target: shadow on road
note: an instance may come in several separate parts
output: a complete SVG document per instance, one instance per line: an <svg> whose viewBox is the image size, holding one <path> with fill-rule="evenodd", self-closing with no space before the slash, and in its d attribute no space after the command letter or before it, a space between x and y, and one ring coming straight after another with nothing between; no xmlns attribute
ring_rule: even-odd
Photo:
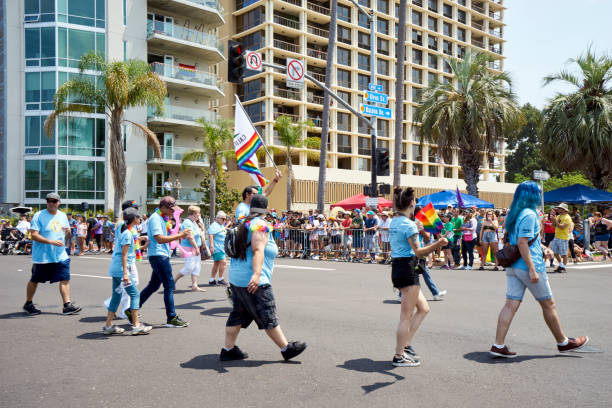
<svg viewBox="0 0 612 408"><path fill-rule="evenodd" d="M106 322L106 316L87 316L89 317L84 317L79 320L80 322L85 323L95 323Z"/></svg>
<svg viewBox="0 0 612 408"><path fill-rule="evenodd" d="M497 358L493 357L487 352L472 352L466 354L463 356L465 359L480 363L487 364L503 364L518 363L531 360L538 359L565 358L581 358L581 356L563 354L541 355L519 355L514 358Z"/></svg>
<svg viewBox="0 0 612 408"><path fill-rule="evenodd" d="M281 360L277 361L250 360L226 361L219 361L219 354L208 354L194 357L190 361L179 364L183 368L187 368L205 370L214 370L221 374L228 372L227 368L236 367L253 368L271 364L301 364L301 362L293 361L285 361Z"/></svg>
<svg viewBox="0 0 612 408"><path fill-rule="evenodd" d="M214 307L216 308L207 309L201 312L202 315L205 315L217 317L227 317L228 314L232 311L232 307Z"/></svg>
<svg viewBox="0 0 612 408"><path fill-rule="evenodd" d="M105 336L100 329L99 331L91 332L84 333L76 337L79 339L90 340L106 340L111 336Z"/></svg>
<svg viewBox="0 0 612 408"><path fill-rule="evenodd" d="M359 359L349 360L345 361L343 365L338 365L337 367L353 371L365 373L378 373L391 376L396 381L378 382L367 385L362 385L361 387L366 394L379 389L393 384L406 378L391 371L394 368L388 360L382 361L375 361L368 358L361 358Z"/></svg>
<svg viewBox="0 0 612 408"><path fill-rule="evenodd" d="M25 313L26 312L20 311L22 312L16 312L4 314L0 315L0 319L13 319L28 318L32 318L35 316L30 316Z"/></svg>
<svg viewBox="0 0 612 408"><path fill-rule="evenodd" d="M198 300L180 305L175 305L175 309L183 309L190 310L201 309L205 309L201 306L198 305L204 303L216 302L218 300L212 299L200 299L202 300Z"/></svg>
<svg viewBox="0 0 612 408"><path fill-rule="evenodd" d="M401 304L401 302L398 298L398 300L394 299L386 299L388 300L383 300L382 304Z"/></svg>

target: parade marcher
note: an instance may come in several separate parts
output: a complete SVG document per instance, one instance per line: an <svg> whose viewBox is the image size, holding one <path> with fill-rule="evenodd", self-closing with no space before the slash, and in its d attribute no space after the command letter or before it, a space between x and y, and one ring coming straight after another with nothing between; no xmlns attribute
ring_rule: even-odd
<svg viewBox="0 0 612 408"><path fill-rule="evenodd" d="M551 248L554 254L555 258L558 262L560 266L553 272L562 273L566 272L566 266L567 264L570 233L572 222L567 204L562 203L555 207L556 211L559 215L553 218L552 222L555 229L555 237L551 244Z"/></svg>
<svg viewBox="0 0 612 408"><path fill-rule="evenodd" d="M182 276L190 275L192 283L191 289L194 291L204 292L207 290L198 286L198 280L201 269L201 262L200 249L204 240L204 233L198 224L200 217L200 207L196 206L189 206L187 211L189 216L181 223L180 231L190 230L191 234L180 241L181 247L185 249L180 251L184 259L184 266L174 279L175 284Z"/></svg>
<svg viewBox="0 0 612 408"><path fill-rule="evenodd" d="M148 251L148 259L152 269L151 279L147 286L140 292L140 308L144 304L153 293L163 284L164 290L164 301L167 320L166 327L186 327L190 324L184 321L176 314L174 304L174 280L172 274L172 267L170 263L170 242L186 238L190 236L191 230L185 230L174 235L170 235L171 227L170 218L175 211L179 209L174 198L170 196L165 196L160 201L159 206L151 216L148 223L148 238L149 242Z"/></svg>
<svg viewBox="0 0 612 408"><path fill-rule="evenodd" d="M417 225L411 219L413 215L415 206L415 197L413 188L402 189L397 187L394 192L394 204L399 214L394 217L390 225L390 236L392 263L392 278L393 286L401 292L401 308L399 325L397 329L396 348L392 362L393 366L419 366L420 362L412 346L412 341L417 330L429 311L428 303L420 289L419 282L419 268L426 266L424 261L419 262L419 258L423 257L441 247L447 245L447 241L444 237L435 243L422 248L419 242Z"/></svg>
<svg viewBox="0 0 612 408"><path fill-rule="evenodd" d="M259 186L246 186L242 192L242 202L238 204L238 205L235 211L235 216L236 222L240 222L249 215L249 210L251 198L258 192ZM282 177L281 173L277 171L274 178L270 183L266 185L263 195L269 196L278 182Z"/></svg>
<svg viewBox="0 0 612 408"><path fill-rule="evenodd" d="M139 293L136 287L137 283L132 277L134 274L129 271L135 267L136 260L142 259L139 246L138 233L136 226L141 222L137 210L129 208L123 212L123 222L119 228L115 243L116 245L111 261L109 269L109 274L112 278L112 296L110 300L105 326L103 328L103 335L121 334L125 330L112 324L114 318L121 301L123 291L127 292L130 298L130 310L131 314L130 318L133 328L130 334L135 335L148 334L153 327L142 324L139 320Z"/></svg>
<svg viewBox="0 0 612 408"><path fill-rule="evenodd" d="M540 224L536 210L541 201L541 193L537 184L532 181L525 181L517 187L506 221L506 227L510 245L517 245L521 256L511 267L506 268L507 285L506 302L499 315L495 341L490 350L490 354L495 357L512 358L516 356L516 352L511 352L505 344L505 339L511 323L521 303L526 289L528 289L541 306L544 319L557 343L558 351L565 352L579 349L589 341L588 337L582 336L575 338L567 338L562 329L546 273L546 264L543 258L542 247L540 240Z"/></svg>
<svg viewBox="0 0 612 408"><path fill-rule="evenodd" d="M472 218L472 214L470 210L466 210L465 218L461 228L460 229L462 232L462 241L461 250L463 261L463 267L460 269L469 270L473 269L474 257L474 249L476 233L477 224L476 220Z"/></svg>
<svg viewBox="0 0 612 408"><path fill-rule="evenodd" d="M65 249L65 245L70 227L66 216L63 212L59 211L60 197L57 193L49 193L46 197L47 208L36 213L31 221L30 232L33 240L32 255L32 274L26 289L26 301L22 309L29 315L34 315L42 313L32 302L38 283L49 281L52 284L59 281L59 289L63 303L63 315L71 315L80 312L81 308L70 301L70 259Z"/></svg>
<svg viewBox="0 0 612 408"><path fill-rule="evenodd" d="M460 267L461 259L461 243L462 233L461 229L463 224L463 218L461 215L461 211L458 207L453 210L453 217L451 221L453 225L454 235L451 249L453 257L454 263L454 268L457 269Z"/></svg>
<svg viewBox="0 0 612 408"><path fill-rule="evenodd" d="M284 359L288 360L295 357L304 351L306 347L306 343L294 341L288 342L279 325L276 310L276 306L271 284L271 279L274 266L274 260L278 252L278 248L271 235L271 226L263 220L267 212L268 200L264 195L257 194L251 197L250 214L238 228L236 239L236 252L237 257L232 259L229 271L233 308L227 320L225 332L225 344L220 353L220 360L224 361L245 359L249 356L235 344L241 328L247 328L254 319L260 330L264 330L279 348Z"/></svg>
<svg viewBox="0 0 612 408"><path fill-rule="evenodd" d="M209 285L213 286L216 285L226 286L228 285L224 278L224 272L226 265L226 257L224 245L226 234L226 230L228 223L228 219L226 213L223 211L218 211L214 222L209 226L208 233L213 262L213 266L211 270L211 275L209 281ZM218 275L218 280L215 279Z"/></svg>

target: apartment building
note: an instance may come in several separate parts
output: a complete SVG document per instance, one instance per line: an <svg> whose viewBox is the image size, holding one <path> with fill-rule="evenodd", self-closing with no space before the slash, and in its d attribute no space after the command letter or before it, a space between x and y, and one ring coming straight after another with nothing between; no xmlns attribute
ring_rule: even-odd
<svg viewBox="0 0 612 408"><path fill-rule="evenodd" d="M36 206L44 203L44 197L50 191L57 191L68 206L78 208L83 201L96 210L112 208L114 191L107 161L108 124L104 113L74 115L58 118L53 136L43 132L43 122L53 107L53 97L58 86L78 74L78 61L84 53L94 51L112 61L135 59L146 60L168 86L164 113L145 108L132 109L126 113L126 119L145 125L155 132L162 147L162 157L156 159L141 132L127 123L123 126L127 159L127 196L153 208L162 191L163 181L179 179L183 187L179 196L179 203L185 205L199 203L202 196L193 190L202 180L200 168L208 165L205 161L192 162L184 171L180 165L183 153L201 145L202 126L195 121L199 118L210 120L215 118L216 99L224 97L216 65L225 60L223 48L217 38L217 28L225 23L224 9L217 0L2 0L2 30L3 52L0 60L3 76L0 88L2 115L0 121L0 152L4 168L0 180L0 202ZM97 72L88 72L94 79Z"/></svg>
<svg viewBox="0 0 612 408"><path fill-rule="evenodd" d="M377 145L393 150L395 120L402 120L401 184L436 189L463 187L463 176L456 154L451 163L444 163L435 145L419 144L419 124L414 119L417 102L423 89L432 81L453 81L450 68L444 59L463 56L468 48L489 54L495 58L490 69L503 70L503 20L504 6L502 0L407 0L407 9L404 114L402 118L377 119ZM297 58L304 61L306 71L324 83L326 60L329 41L330 2L310 0L225 0L224 7L232 11L232 16L220 32L221 38L240 41L245 48L262 52L265 60L284 66L287 58ZM398 27L399 2L388 0L359 0L359 4L374 11L376 18L374 50L370 44L370 22L349 0L338 0L337 46L331 81L331 88L356 110L363 101L363 91L367 90L372 69L376 71L376 81L389 96L389 108L395 109L395 51ZM273 121L282 114L298 120L311 120L315 126L305 132L305 137L321 137L323 91L307 80L305 89L288 88L285 83L285 74L268 69L260 73L248 72L242 84L236 86L235 90L268 145L279 146ZM339 104L332 102L328 140L328 190L344 189L347 183L363 185L370 182L371 154L370 132L366 125ZM312 188L318 177L318 161L303 151L294 156L295 201L309 206L316 201L316 188ZM513 192L515 186L505 183L504 146L500 145L493 159L485 157L479 187L484 192ZM232 91L226 88L226 96L219 111L224 115L232 115ZM281 165L285 162L283 155L277 155L274 162ZM370 52L375 52L375 66L371 66ZM391 177L379 177L379 182L391 182Z"/></svg>

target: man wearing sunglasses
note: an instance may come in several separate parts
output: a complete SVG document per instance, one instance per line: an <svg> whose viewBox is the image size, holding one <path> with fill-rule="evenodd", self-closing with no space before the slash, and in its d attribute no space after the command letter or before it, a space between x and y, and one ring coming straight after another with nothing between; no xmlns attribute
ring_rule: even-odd
<svg viewBox="0 0 612 408"><path fill-rule="evenodd" d="M65 248L70 232L70 226L66 215L59 210L60 196L55 193L49 193L46 197L47 209L37 212L34 216L31 223L30 230L33 243L32 252L32 275L26 289L26 302L23 307L24 311L29 315L41 314L32 301L39 283L48 281L52 284L59 281L59 289L63 303L63 315L70 315L78 313L82 309L70 301L70 260Z"/></svg>

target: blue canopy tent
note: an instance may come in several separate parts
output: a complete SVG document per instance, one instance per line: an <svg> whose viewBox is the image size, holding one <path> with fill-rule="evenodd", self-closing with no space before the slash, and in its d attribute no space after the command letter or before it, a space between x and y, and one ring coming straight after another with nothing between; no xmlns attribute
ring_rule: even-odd
<svg viewBox="0 0 612 408"><path fill-rule="evenodd" d="M444 190L439 192L424 196L418 199L416 206L425 207L430 202L432 203L435 209L443 209L450 205L454 207L458 206L456 191L450 190ZM477 207L478 208L494 208L494 204L464 193L461 193L461 195L465 208Z"/></svg>
<svg viewBox="0 0 612 408"><path fill-rule="evenodd" d="M594 203L612 202L612 193L579 184L574 184L574 185L557 189L544 193L544 203L556 203L563 202L571 204L575 204L584 205Z"/></svg>

